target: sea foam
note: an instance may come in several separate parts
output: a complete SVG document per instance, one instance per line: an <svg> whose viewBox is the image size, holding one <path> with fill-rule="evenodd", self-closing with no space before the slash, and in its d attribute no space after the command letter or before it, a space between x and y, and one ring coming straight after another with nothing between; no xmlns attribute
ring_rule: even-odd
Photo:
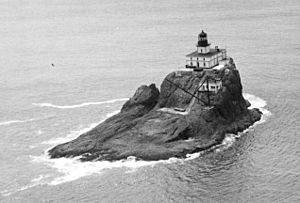
<svg viewBox="0 0 300 203"><path fill-rule="evenodd" d="M272 115L272 113L268 110L265 108L267 104L268 103L264 100L251 94L245 93L243 95L245 99L246 99L250 102L251 106L248 108L251 109L256 108L260 110L262 113L262 118L257 122L253 125L258 124L264 122L267 118L268 117Z"/></svg>
<svg viewBox="0 0 300 203"><path fill-rule="evenodd" d="M182 160L175 158L171 158L167 160L151 161L138 161L133 157L129 157L125 160L121 160L112 162L106 161L84 162L79 161L80 157L71 158L67 158L49 159L48 155L44 154L44 155L36 157L33 156L31 157L34 162L40 162L45 164L57 170L61 175L57 177L50 181L49 181L48 185L56 185L76 180L82 177L85 177L94 174L99 174L106 169L121 168L125 167L129 169L136 169L142 167L149 166L153 166L159 163L172 163L177 162Z"/></svg>
<svg viewBox="0 0 300 203"><path fill-rule="evenodd" d="M41 107L47 107L63 109L68 109L79 108L91 105L98 105L105 104L109 104L117 102L124 101L128 100L128 98L119 98L121 99L116 99L104 101L96 102L87 102L79 104L71 105L57 105L49 103L32 103L33 105Z"/></svg>

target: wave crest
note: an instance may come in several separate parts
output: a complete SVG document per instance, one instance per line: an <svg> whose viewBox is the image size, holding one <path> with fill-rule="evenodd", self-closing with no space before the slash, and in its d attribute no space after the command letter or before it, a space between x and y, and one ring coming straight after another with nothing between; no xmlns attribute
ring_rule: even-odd
<svg viewBox="0 0 300 203"><path fill-rule="evenodd" d="M0 126L2 126L18 123L23 123L32 121L39 120L37 119L31 118L33 119L23 120L12 120L8 121L0 122Z"/></svg>
<svg viewBox="0 0 300 203"><path fill-rule="evenodd" d="M109 104L117 102L124 101L128 100L128 98L119 98L121 99L116 99L104 101L96 102L87 102L79 104L71 105L57 105L49 103L33 103L31 104L37 106L42 107L49 107L53 108L66 109L79 108L91 105L98 105L105 104Z"/></svg>

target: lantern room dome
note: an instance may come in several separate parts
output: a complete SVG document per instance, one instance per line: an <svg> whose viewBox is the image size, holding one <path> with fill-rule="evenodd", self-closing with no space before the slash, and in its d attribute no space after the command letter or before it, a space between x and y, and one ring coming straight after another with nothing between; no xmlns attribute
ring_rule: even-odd
<svg viewBox="0 0 300 203"><path fill-rule="evenodd" d="M207 33L206 33L202 30L203 31L199 34L199 38L207 37Z"/></svg>
<svg viewBox="0 0 300 203"><path fill-rule="evenodd" d="M205 47L209 46L209 44L207 38L207 33L205 33L202 29L202 31L198 36L198 42L196 46L199 47Z"/></svg>

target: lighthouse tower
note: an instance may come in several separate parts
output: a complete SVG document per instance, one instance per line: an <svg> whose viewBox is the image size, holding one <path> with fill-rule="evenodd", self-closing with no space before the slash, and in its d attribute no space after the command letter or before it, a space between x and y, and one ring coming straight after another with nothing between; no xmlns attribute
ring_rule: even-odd
<svg viewBox="0 0 300 203"><path fill-rule="evenodd" d="M202 29L202 31L198 36L198 43L196 44L197 50L198 53L202 54L206 54L210 52L210 44L208 42L207 37L207 33L205 33Z"/></svg>
<svg viewBox="0 0 300 203"><path fill-rule="evenodd" d="M187 55L186 56L186 68L190 68L195 70L208 69L218 66L221 61L226 60L226 49L221 49L217 47L219 46L215 46L215 48L210 48L210 44L208 42L207 35L202 29L202 31L198 36L198 41L196 45L197 49L197 50Z"/></svg>

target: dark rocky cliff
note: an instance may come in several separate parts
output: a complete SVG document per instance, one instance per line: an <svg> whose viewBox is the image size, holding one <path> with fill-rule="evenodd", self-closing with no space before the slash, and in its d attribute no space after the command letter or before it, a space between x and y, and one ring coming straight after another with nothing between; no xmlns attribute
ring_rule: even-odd
<svg viewBox="0 0 300 203"><path fill-rule="evenodd" d="M90 131L81 135L74 140L57 146L49 151L51 158L82 156L82 160L118 160L127 158L129 156L134 156L139 159L150 160L167 159L171 157L184 157L188 154L207 149L222 142L226 133L236 133L244 130L260 119L262 113L257 109L248 109L249 103L242 97L242 87L239 73L231 59L229 63L223 70L217 70L197 72L183 71L170 73L162 83L160 93L154 84L139 87L132 98L127 101L122 108L120 113L108 119ZM197 89L199 84L204 77L221 78L222 82L222 87L217 94L211 96L211 102L213 105L209 107L175 86L173 83L192 93ZM173 110L177 107L187 110L185 112L177 112ZM204 93L199 95L204 102L208 99Z"/></svg>

